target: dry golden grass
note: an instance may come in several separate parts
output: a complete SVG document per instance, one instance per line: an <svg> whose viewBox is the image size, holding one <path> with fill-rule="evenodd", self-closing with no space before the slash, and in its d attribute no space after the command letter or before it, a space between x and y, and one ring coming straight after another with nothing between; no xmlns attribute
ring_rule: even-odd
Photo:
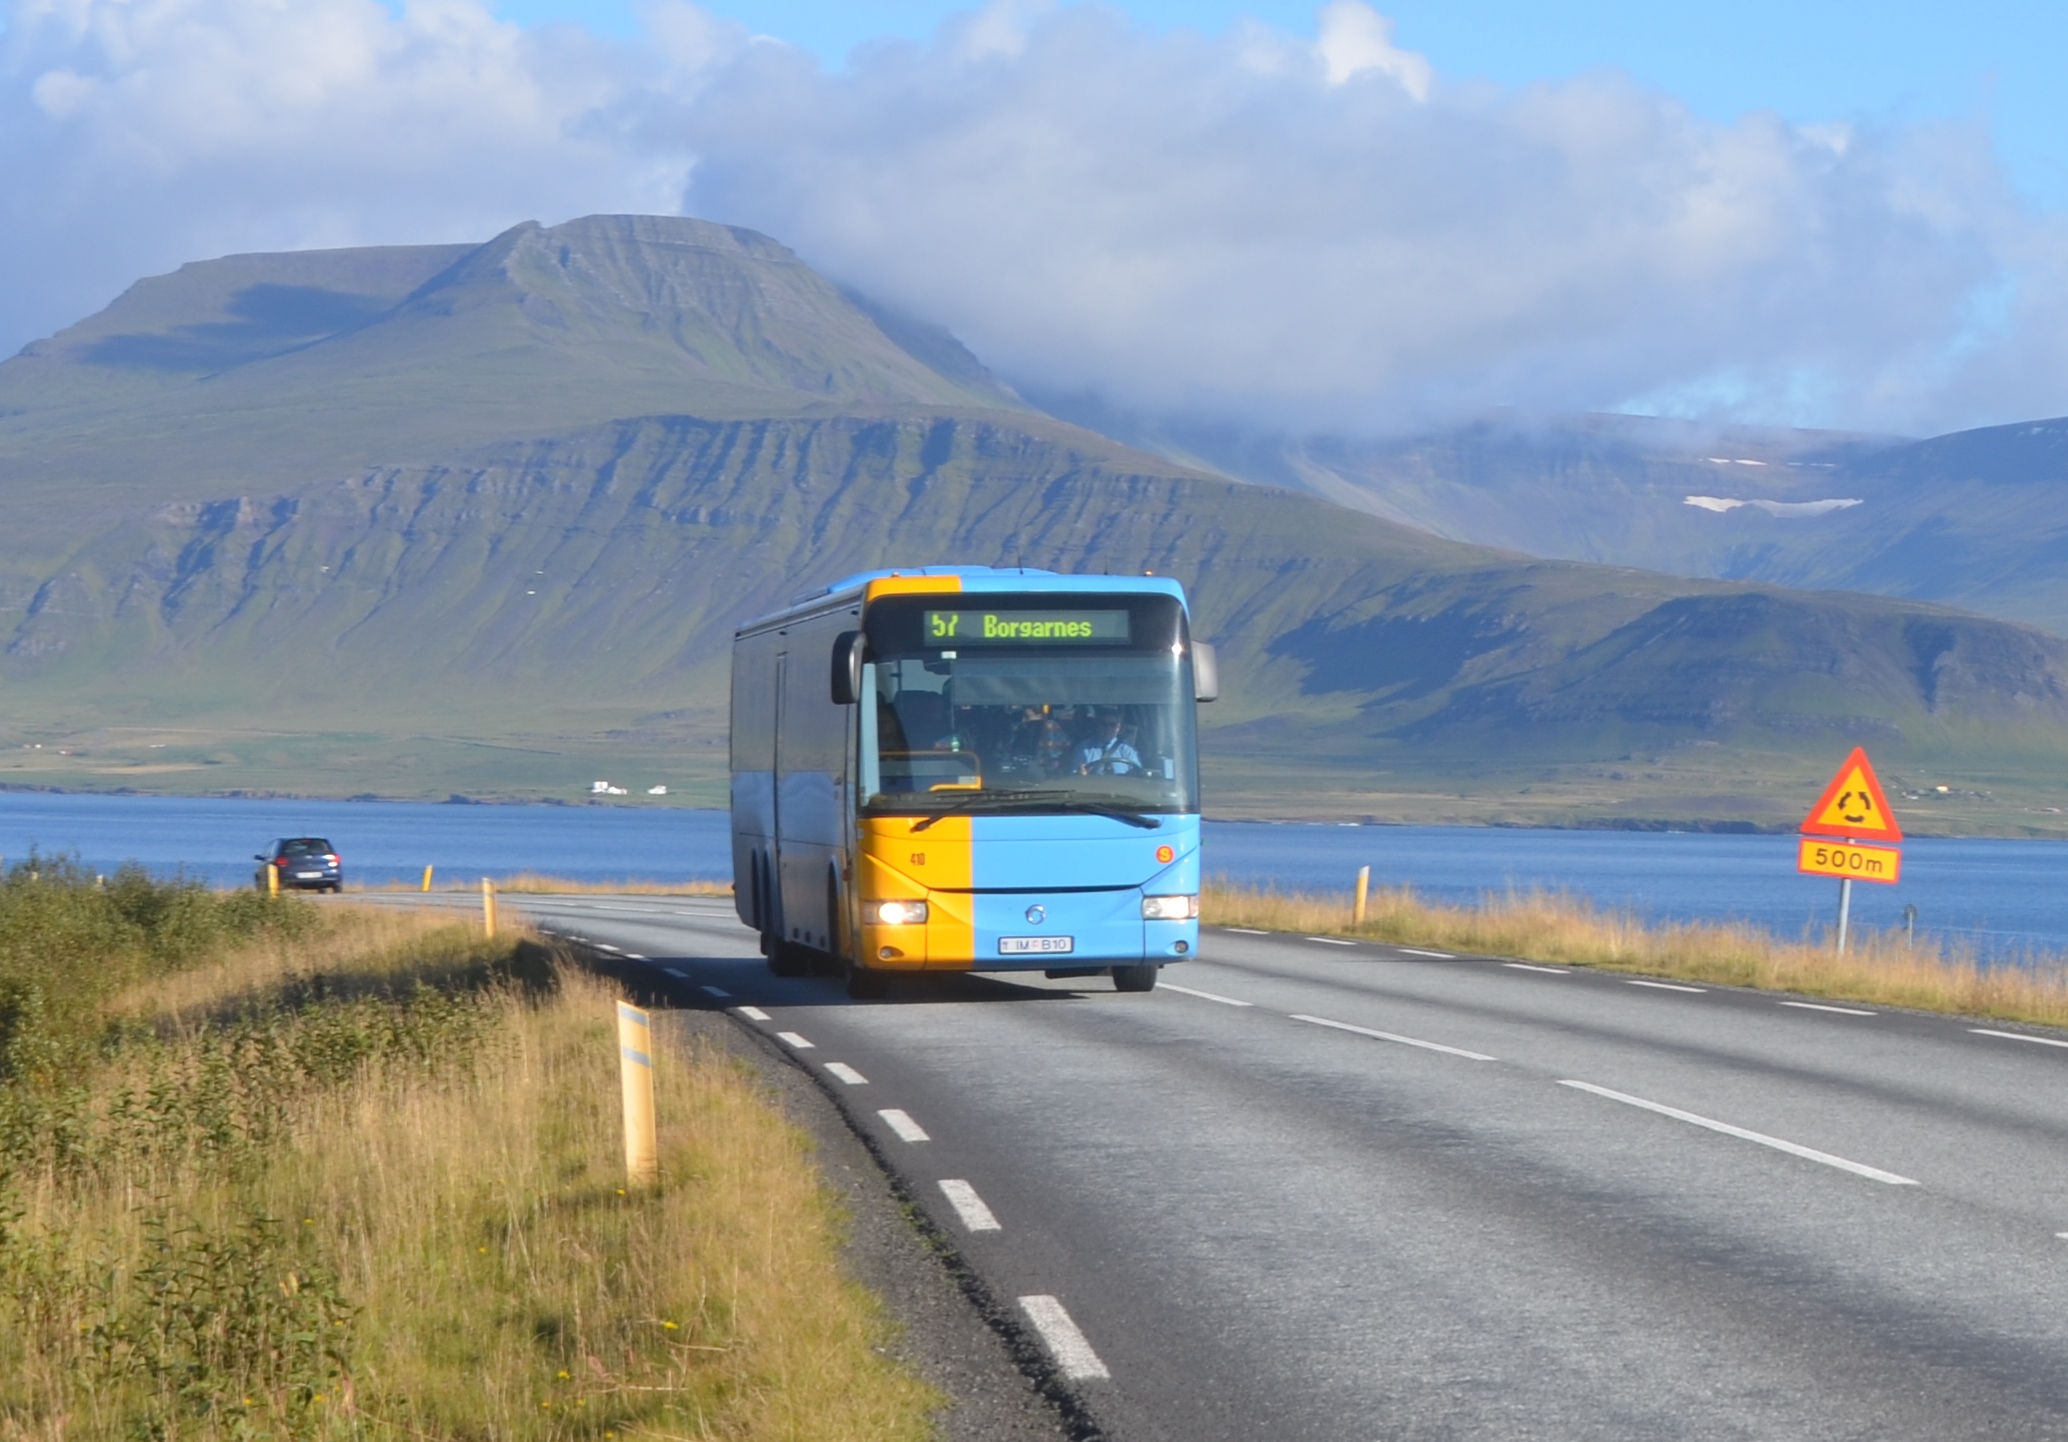
<svg viewBox="0 0 2068 1442"><path fill-rule="evenodd" d="M317 938L265 947L132 990L118 999L132 1038L76 1078L89 1102L70 1115L86 1144L0 1176L0 1438L485 1438L908 1439L928 1436L938 1397L885 1358L886 1318L839 1266L840 1215L812 1167L808 1141L770 1109L739 1065L698 1044L664 1048L656 1073L663 1177L651 1189L624 1185L613 991L526 941L484 940L472 926L366 910L339 913Z"/></svg>
<svg viewBox="0 0 2068 1442"><path fill-rule="evenodd" d="M1449 906L1424 901L1410 887L1373 890L1363 926L1351 926L1352 898L1280 892L1220 884L1206 887L1201 901L1205 918L1212 923L1292 932L1364 937L1394 943L1763 989L1921 1010L2057 1026L2068 1025L2068 970L2059 958L2027 958L2021 965L1981 966L1970 956L1951 955L1930 942L1911 945L1893 933L1856 936L1843 957L1827 945L1782 940L1742 922L1648 926L1627 914L1595 907L1584 899L1540 892L1484 896L1477 907Z"/></svg>

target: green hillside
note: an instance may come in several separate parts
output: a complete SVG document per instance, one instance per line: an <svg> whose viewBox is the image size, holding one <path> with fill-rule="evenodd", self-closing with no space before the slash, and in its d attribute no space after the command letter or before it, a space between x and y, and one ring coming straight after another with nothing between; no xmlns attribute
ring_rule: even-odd
<svg viewBox="0 0 2068 1442"><path fill-rule="evenodd" d="M1211 808L1225 814L1376 816L1409 819L1791 822L1842 750L1864 740L1930 828L2047 830L2058 825L2068 711L2068 641L1940 608L1524 558L1454 542L1308 496L1208 476L1040 414L994 383L959 346L830 287L768 239L689 221L609 218L514 231L482 247L229 258L140 284L108 311L0 367L6 446L0 457L0 784L574 799L597 777L707 803L722 795L727 644L735 622L843 573L886 565L961 562L1177 575L1195 595L1201 630L1223 647L1225 700L1207 712Z"/></svg>

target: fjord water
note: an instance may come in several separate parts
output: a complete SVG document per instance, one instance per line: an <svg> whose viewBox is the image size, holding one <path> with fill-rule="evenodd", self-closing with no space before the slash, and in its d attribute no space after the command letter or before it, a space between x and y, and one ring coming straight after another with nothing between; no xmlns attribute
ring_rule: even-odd
<svg viewBox="0 0 2068 1442"><path fill-rule="evenodd" d="M529 871L586 882L730 880L728 817L721 811L640 805L476 805L183 798L0 792L0 858L66 852L103 871L131 859L162 875L177 871L213 885L249 884L256 865L250 858L279 836L322 835L344 856L348 886L415 884L430 864L441 887ZM1370 864L1375 885L1409 884L1431 900L1467 902L1508 891L1560 890L1655 920L1739 918L1789 937L1821 933L1834 914L1837 883L1796 874L1792 836L1210 822L1204 827L1207 875L1242 883L1348 894L1357 867ZM1940 934L1993 958L2068 949L2068 845L2025 840L1914 840L1906 844L1902 884L1854 888L1855 923L1876 928L1900 927L1905 905L1917 906L1919 932Z"/></svg>

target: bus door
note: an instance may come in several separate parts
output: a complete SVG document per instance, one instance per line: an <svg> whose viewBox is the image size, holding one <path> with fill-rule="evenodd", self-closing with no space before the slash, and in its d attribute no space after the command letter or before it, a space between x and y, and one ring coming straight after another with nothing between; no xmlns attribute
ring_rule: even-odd
<svg viewBox="0 0 2068 1442"><path fill-rule="evenodd" d="M784 873L782 800L786 771L784 732L787 686L787 653L778 653L775 659L774 672L772 792L771 809L772 821L767 881L768 893L767 933L778 942L786 939L782 878Z"/></svg>

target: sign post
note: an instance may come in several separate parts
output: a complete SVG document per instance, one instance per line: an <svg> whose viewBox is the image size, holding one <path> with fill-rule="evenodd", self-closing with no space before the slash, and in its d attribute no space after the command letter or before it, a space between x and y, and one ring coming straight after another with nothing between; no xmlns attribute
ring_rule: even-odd
<svg viewBox="0 0 2068 1442"><path fill-rule="evenodd" d="M1861 841L1900 843L1903 835L1864 749L1855 746L1802 823L1797 866L1801 873L1834 876L1840 881L1836 950L1843 955L1847 942L1852 884L1855 879L1893 885L1900 879L1901 853L1891 846L1861 845ZM1817 837L1837 838L1836 842L1820 841Z"/></svg>

